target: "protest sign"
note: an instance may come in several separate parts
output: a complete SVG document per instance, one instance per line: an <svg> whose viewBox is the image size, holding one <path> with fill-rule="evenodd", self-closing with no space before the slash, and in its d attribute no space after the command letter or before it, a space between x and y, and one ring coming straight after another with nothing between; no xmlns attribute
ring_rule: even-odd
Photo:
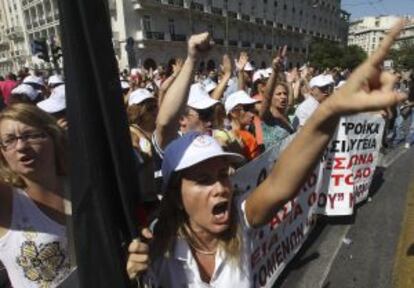
<svg viewBox="0 0 414 288"><path fill-rule="evenodd" d="M317 181L317 175L313 174L302 188L296 197L290 201L282 208L277 212L269 223L258 229L250 229L244 233L248 244L247 250L249 264L251 287L271 287L286 266L296 254L305 241L315 223L314 212L316 210L317 200L311 195L314 195ZM251 191L259 185L268 175L279 154L280 146L276 146L266 152L257 159L249 163L237 171L237 173L231 179L235 189L239 193L237 197L241 197L241 201L247 197Z"/></svg>
<svg viewBox="0 0 414 288"><path fill-rule="evenodd" d="M249 229L244 236L247 240L248 245L247 249L251 287L271 287L288 263L292 260L303 244L316 223L316 214L325 214L329 216L340 215L352 215L354 204L366 199L378 159L380 145L384 128L384 121L381 116L370 114L361 114L352 116L341 118L337 131L330 142L320 162L296 196L277 212L269 223L258 229ZM241 202L268 176L281 151L290 143L294 136L292 135L279 144L271 148L255 160L250 162L238 170L232 177L232 183Z"/></svg>
<svg viewBox="0 0 414 288"><path fill-rule="evenodd" d="M320 197L326 194L327 201L325 207L321 207L318 211L319 213L331 216L337 216L352 215L354 210L354 205L367 199L369 190L379 158L379 151L384 130L385 121L380 115L376 114L365 113L341 118L336 135L330 142L321 161L319 175L321 183L320 188Z"/></svg>

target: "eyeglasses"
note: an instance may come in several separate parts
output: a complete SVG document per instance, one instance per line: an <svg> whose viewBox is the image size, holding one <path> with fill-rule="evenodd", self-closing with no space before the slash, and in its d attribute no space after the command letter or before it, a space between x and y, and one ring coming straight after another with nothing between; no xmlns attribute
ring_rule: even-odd
<svg viewBox="0 0 414 288"><path fill-rule="evenodd" d="M255 105L253 104L241 104L237 105L234 109L234 111L239 111L250 112L254 112L255 110Z"/></svg>
<svg viewBox="0 0 414 288"><path fill-rule="evenodd" d="M334 85L329 85L331 84L323 86L322 87L318 87L321 92L325 94L331 94L334 90Z"/></svg>
<svg viewBox="0 0 414 288"><path fill-rule="evenodd" d="M47 134L43 132L34 132L32 133L27 133L19 136L15 135L9 135L7 138L0 140L0 146L3 150L7 151L11 150L15 148L19 139L24 142L26 143L33 144L37 144L41 143L47 138Z"/></svg>

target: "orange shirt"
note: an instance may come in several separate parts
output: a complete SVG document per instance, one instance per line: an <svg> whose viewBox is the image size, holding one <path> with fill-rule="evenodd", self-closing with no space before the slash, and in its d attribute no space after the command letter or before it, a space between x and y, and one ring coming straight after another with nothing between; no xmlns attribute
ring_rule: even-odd
<svg viewBox="0 0 414 288"><path fill-rule="evenodd" d="M238 136L242 139L244 146L244 156L249 160L251 160L258 156L260 152L259 147L255 138L251 133L245 130L239 130L238 132Z"/></svg>

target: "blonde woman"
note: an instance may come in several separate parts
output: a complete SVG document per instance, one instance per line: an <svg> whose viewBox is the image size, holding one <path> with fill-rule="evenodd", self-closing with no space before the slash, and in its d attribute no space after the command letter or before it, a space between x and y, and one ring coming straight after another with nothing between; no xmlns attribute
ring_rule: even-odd
<svg viewBox="0 0 414 288"><path fill-rule="evenodd" d="M160 216L153 235L153 244L148 251L148 246L142 243L132 243L129 248L137 254L128 261L129 271L137 274L147 270L150 258L152 261L151 270L158 287L240 287L250 287L243 245L243 236L252 227L259 227L268 223L274 213L296 193L318 161L335 130L341 116L364 111L375 111L394 105L406 97L392 90L396 78L389 74L380 70L380 66L402 26L401 22L389 32L378 51L358 68L343 87L321 105L298 134L294 140L282 154L268 177L243 201L238 201L234 196L228 173L230 165L239 158L234 154L223 152L215 140L209 136L191 133L171 143L166 149L163 165L164 189L165 193ZM201 45L208 43L208 34L200 34L191 39ZM194 66L191 52L187 59L189 68ZM364 89L369 82L369 91Z"/></svg>
<svg viewBox="0 0 414 288"><path fill-rule="evenodd" d="M66 174L65 167L65 135L63 131L56 123L54 118L33 105L27 104L14 104L0 114L0 180L3 184L0 193L0 260L5 266L13 287L56 287L65 279L70 271L65 223L66 218L64 206L63 187L63 178Z"/></svg>

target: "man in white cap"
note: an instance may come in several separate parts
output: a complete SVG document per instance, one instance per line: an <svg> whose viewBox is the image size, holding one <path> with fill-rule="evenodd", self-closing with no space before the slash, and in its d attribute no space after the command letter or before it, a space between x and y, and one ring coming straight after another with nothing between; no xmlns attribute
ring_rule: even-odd
<svg viewBox="0 0 414 288"><path fill-rule="evenodd" d="M180 120L180 132L184 134L190 131L207 132L211 131L211 127L213 119L214 113L213 106L220 102L219 101L212 99L206 91L201 84L197 83L192 85L190 89L189 100L188 98L187 106Z"/></svg>
<svg viewBox="0 0 414 288"><path fill-rule="evenodd" d="M37 103L37 106L41 109L55 117L57 120L58 125L65 129L69 128L68 127L66 116L66 106L65 89L65 85L60 85L53 89L51 95L46 99Z"/></svg>
<svg viewBox="0 0 414 288"><path fill-rule="evenodd" d="M52 91L55 88L64 84L64 82L61 75L53 75L49 77L48 82L48 86Z"/></svg>
<svg viewBox="0 0 414 288"><path fill-rule="evenodd" d="M39 96L43 97L45 96L46 88L45 84L42 77L38 76L28 75L30 76L25 77L23 81L23 84L26 84L31 86L36 90L39 92Z"/></svg>
<svg viewBox="0 0 414 288"><path fill-rule="evenodd" d="M332 76L328 74L320 74L310 80L309 85L311 89L311 95L304 101L299 105L295 113L293 124L294 128L297 129L303 126L307 120L315 111L323 101L327 99L334 91L334 80Z"/></svg>
<svg viewBox="0 0 414 288"><path fill-rule="evenodd" d="M11 95L10 95L8 104L11 105L11 104L24 102L25 103L37 103L40 98L41 100L39 91L35 89L30 85L26 84L20 84L11 91Z"/></svg>

